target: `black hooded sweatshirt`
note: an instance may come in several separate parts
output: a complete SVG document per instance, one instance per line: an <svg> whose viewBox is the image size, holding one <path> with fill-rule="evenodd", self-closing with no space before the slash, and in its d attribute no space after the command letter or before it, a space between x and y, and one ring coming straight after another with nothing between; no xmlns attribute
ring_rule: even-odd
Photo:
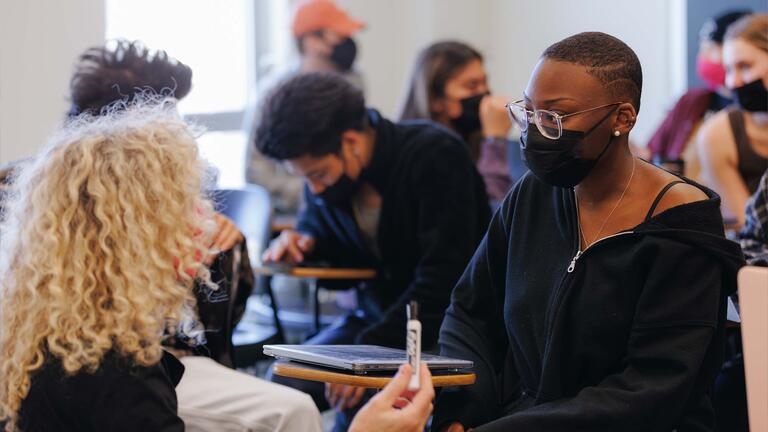
<svg viewBox="0 0 768 432"><path fill-rule="evenodd" d="M337 205L320 205L305 186L306 206L299 216L297 230L309 234L316 239L315 249L309 258L331 262L333 266L375 268L378 276L360 294L362 309L369 313L372 324L356 338L359 343L405 348L406 304L411 300L419 301L419 314L422 324L422 347L435 349L439 330L453 288L485 232L491 213L483 181L473 163L466 144L455 134L432 122L414 120L395 124L382 117L376 110L368 109L368 120L375 133L375 143L371 162L361 175L362 180L371 184L382 195L382 202L376 240L380 255L376 256L366 245L358 227L350 201Z"/></svg>
<svg viewBox="0 0 768 432"><path fill-rule="evenodd" d="M529 173L514 187L493 218L487 234L456 287L440 333L441 354L475 361L476 384L444 390L437 400L433 425L438 428L456 420L478 432L497 431L714 431L711 388L721 364L726 297L735 291L736 272L744 261L738 245L725 239L717 194L696 184L710 199L673 207L651 217L658 199L643 222L634 228L598 241L580 254L576 202L573 190L548 186Z"/></svg>

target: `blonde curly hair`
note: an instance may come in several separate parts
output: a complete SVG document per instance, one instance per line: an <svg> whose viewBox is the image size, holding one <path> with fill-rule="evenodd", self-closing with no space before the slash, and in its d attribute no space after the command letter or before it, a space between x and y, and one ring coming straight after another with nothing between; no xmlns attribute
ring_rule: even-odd
<svg viewBox="0 0 768 432"><path fill-rule="evenodd" d="M106 353L111 351L144 367L158 362L162 354L161 343L165 335L177 332L179 324L194 316L195 299L191 290L195 277L209 284L210 275L201 263L210 235L211 205L203 192L205 166L199 156L194 133L179 117L170 101L121 107L101 117L78 116L53 136L43 151L21 169L14 182L14 192L7 203L0 238L0 345L0 420L7 421L6 430L14 430L20 405L30 390L31 376L50 359L58 360L67 374L96 371Z"/></svg>

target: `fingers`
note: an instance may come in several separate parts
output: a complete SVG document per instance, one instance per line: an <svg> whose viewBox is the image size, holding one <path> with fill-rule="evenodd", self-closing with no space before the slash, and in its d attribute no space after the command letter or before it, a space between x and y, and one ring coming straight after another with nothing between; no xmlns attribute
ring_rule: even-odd
<svg viewBox="0 0 768 432"><path fill-rule="evenodd" d="M402 364L397 373L393 378L382 390L377 396L388 405L393 405L396 400L406 391L412 372L410 364Z"/></svg>
<svg viewBox="0 0 768 432"><path fill-rule="evenodd" d="M325 390L325 396L330 406L335 407L337 403L339 396L338 388L341 386L338 384L330 384L326 383Z"/></svg>
<svg viewBox="0 0 768 432"><path fill-rule="evenodd" d="M465 430L463 426L459 423L454 423L450 424L446 430L445 428L445 432L464 432Z"/></svg>
<svg viewBox="0 0 768 432"><path fill-rule="evenodd" d="M272 241L268 249L263 252L262 257L262 261L266 263L271 262L277 262L281 260L284 253L284 247L276 241Z"/></svg>
<svg viewBox="0 0 768 432"><path fill-rule="evenodd" d="M361 387L337 384L326 384L325 397L331 406L338 411L352 408L358 405L365 393L365 388Z"/></svg>
<svg viewBox="0 0 768 432"><path fill-rule="evenodd" d="M286 244L286 250L290 260L294 262L302 262L304 259L304 255L297 243L296 239L290 239Z"/></svg>
<svg viewBox="0 0 768 432"><path fill-rule="evenodd" d="M297 243L299 248L304 252L309 252L312 248L314 245L314 240L311 236L305 235L301 235L299 238Z"/></svg>
<svg viewBox="0 0 768 432"><path fill-rule="evenodd" d="M338 396L336 403L335 402L334 407L338 412L344 409L355 388L347 385L342 385L338 390Z"/></svg>
<svg viewBox="0 0 768 432"><path fill-rule="evenodd" d="M490 107L498 109L499 107L503 109L508 102L509 98L503 96L495 95L486 95L480 103L486 103L490 105Z"/></svg>
<svg viewBox="0 0 768 432"><path fill-rule="evenodd" d="M397 409L402 409L409 405L412 401L407 397L402 397L402 396L397 398L392 406Z"/></svg>
<svg viewBox="0 0 768 432"><path fill-rule="evenodd" d="M232 248L237 243L242 240L242 235L235 224L227 217L219 213L215 213L214 218L217 224L217 229L212 242L211 247L220 251L226 251Z"/></svg>
<svg viewBox="0 0 768 432"><path fill-rule="evenodd" d="M359 404L361 400L365 393L366 388L362 387L353 387L354 391L353 390L351 397L347 398L346 408L349 409L353 408Z"/></svg>
<svg viewBox="0 0 768 432"><path fill-rule="evenodd" d="M214 245L222 251L228 251L234 246L242 240L242 235L235 225L228 225L226 229L221 232L220 241Z"/></svg>
<svg viewBox="0 0 768 432"><path fill-rule="evenodd" d="M430 372L425 362L422 362L420 366L420 387L411 400L412 403L404 409L415 411L419 413L431 412L432 408L432 401L435 397L435 393Z"/></svg>
<svg viewBox="0 0 768 432"><path fill-rule="evenodd" d="M271 242L269 249L262 254L262 260L265 262L276 262L280 261L301 262L304 260L304 253L299 244L301 237L306 237L310 240L304 240L305 244L312 246L314 240L310 236L302 235L290 230L286 230L281 233L279 237Z"/></svg>

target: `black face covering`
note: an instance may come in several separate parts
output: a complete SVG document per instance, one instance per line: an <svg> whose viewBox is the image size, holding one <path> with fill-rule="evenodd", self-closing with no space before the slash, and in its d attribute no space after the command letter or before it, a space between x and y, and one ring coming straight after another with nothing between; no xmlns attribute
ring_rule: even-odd
<svg viewBox="0 0 768 432"><path fill-rule="evenodd" d="M353 180L343 171L342 174L334 184L325 188L320 194L314 194L316 204L321 205L331 205L338 206L350 200L360 187L360 180ZM341 157L345 172L346 170L346 164L342 156ZM360 177L362 178L362 172Z"/></svg>
<svg viewBox="0 0 768 432"><path fill-rule="evenodd" d="M330 57L330 61L338 67L340 71L345 72L350 70L355 60L357 51L355 42L351 38L347 38L333 48Z"/></svg>
<svg viewBox="0 0 768 432"><path fill-rule="evenodd" d="M521 138L523 150L523 158L530 171L544 182L553 186L565 188L572 188L581 182L591 171L607 150L613 139L612 135L596 159L585 159L579 155L580 151L584 144L584 139L591 133L606 119L611 115L612 111L586 132L563 130L560 139L554 140L544 137L535 125L531 124Z"/></svg>
<svg viewBox="0 0 768 432"><path fill-rule="evenodd" d="M457 118L451 120L452 125L459 134L466 138L473 133L481 129L482 126L479 113L481 100L489 93L484 93L465 98L460 100L462 111L461 115Z"/></svg>
<svg viewBox="0 0 768 432"><path fill-rule="evenodd" d="M732 90L735 100L740 107L746 111L755 112L763 112L768 111L768 91L765 87L762 78Z"/></svg>

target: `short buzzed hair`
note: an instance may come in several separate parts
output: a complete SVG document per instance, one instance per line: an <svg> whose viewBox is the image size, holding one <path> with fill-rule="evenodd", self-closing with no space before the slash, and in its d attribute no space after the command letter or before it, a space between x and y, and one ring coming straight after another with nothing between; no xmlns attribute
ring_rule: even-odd
<svg viewBox="0 0 768 432"><path fill-rule="evenodd" d="M598 79L608 90L613 97L626 98L622 102L629 100L639 113L642 87L642 69L638 58L634 51L626 44L617 38L601 32L583 32L564 39L548 47L541 56L544 58L567 62L585 66L588 73Z"/></svg>

